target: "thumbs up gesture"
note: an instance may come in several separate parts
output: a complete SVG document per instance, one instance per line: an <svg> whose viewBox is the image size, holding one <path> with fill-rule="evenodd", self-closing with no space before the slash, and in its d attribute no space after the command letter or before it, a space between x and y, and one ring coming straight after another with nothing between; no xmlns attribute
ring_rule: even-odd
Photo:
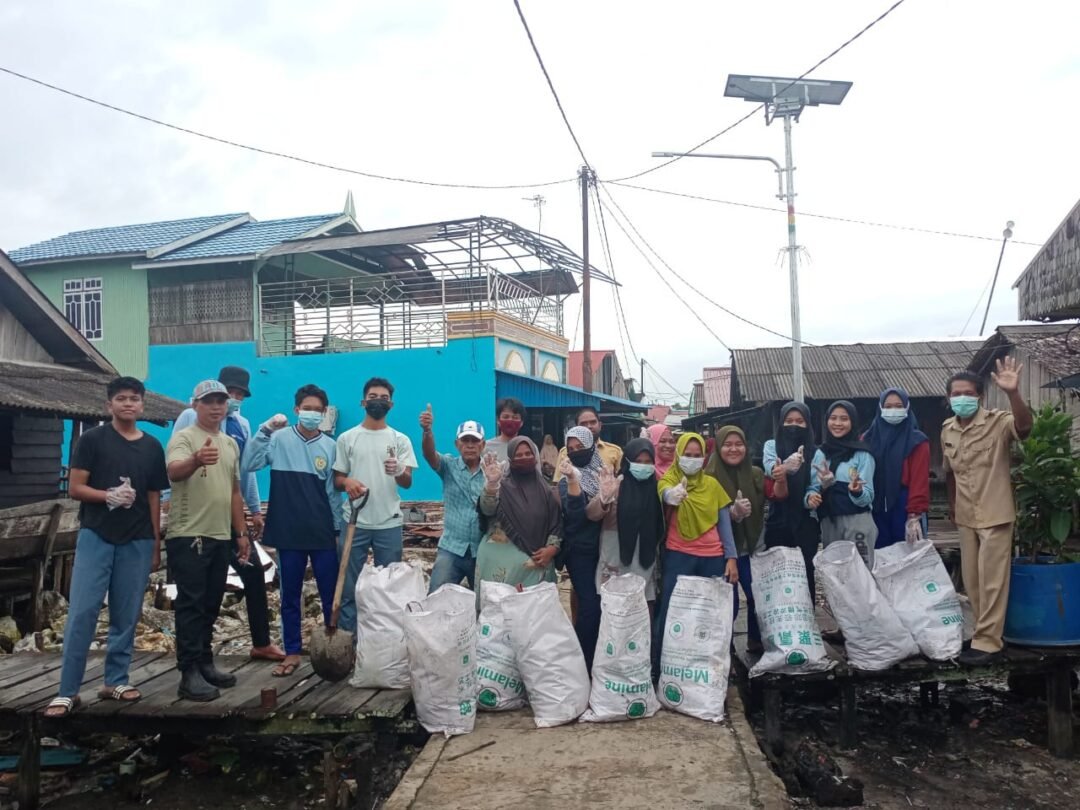
<svg viewBox="0 0 1080 810"><path fill-rule="evenodd" d="M678 506L688 496L687 484L687 480L684 476L679 484L664 491L664 502L673 506Z"/></svg>
<svg viewBox="0 0 1080 810"><path fill-rule="evenodd" d="M428 402L426 410L421 413L419 419L420 426L425 432L431 430L433 423L433 413L431 404Z"/></svg>
<svg viewBox="0 0 1080 810"><path fill-rule="evenodd" d="M209 436L205 441L204 445L194 454L200 466L206 467L214 465L218 463L220 453L213 441Z"/></svg>
<svg viewBox="0 0 1080 810"><path fill-rule="evenodd" d="M733 520L738 521L744 520L752 514L752 505L749 499L745 498L741 490L737 490L736 496L730 508L730 514Z"/></svg>
<svg viewBox="0 0 1080 810"><path fill-rule="evenodd" d="M786 458L783 462L784 467L789 474L797 473L804 463L804 446L800 445L797 451Z"/></svg>

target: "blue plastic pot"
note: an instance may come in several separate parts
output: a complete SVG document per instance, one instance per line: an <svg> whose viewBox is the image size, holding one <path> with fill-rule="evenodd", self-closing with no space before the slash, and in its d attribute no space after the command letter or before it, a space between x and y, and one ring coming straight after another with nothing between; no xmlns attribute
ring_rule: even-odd
<svg viewBox="0 0 1080 810"><path fill-rule="evenodd" d="M1017 558L1012 561L1009 598L1003 639L1010 644L1036 646L1063 646L1080 644L1080 563L1055 563L1051 557L1041 557L1034 563L1028 558Z"/></svg>

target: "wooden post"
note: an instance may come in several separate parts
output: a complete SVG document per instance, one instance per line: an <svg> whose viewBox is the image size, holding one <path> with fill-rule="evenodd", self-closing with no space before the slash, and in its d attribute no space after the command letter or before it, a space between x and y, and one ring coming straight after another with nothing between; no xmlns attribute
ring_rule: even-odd
<svg viewBox="0 0 1080 810"><path fill-rule="evenodd" d="M338 762L334 754L334 746L328 743L325 748L323 758L323 768L325 807L335 810L339 807L339 797L340 779Z"/></svg>
<svg viewBox="0 0 1080 810"><path fill-rule="evenodd" d="M1046 677L1046 683L1048 714L1048 748L1055 757L1071 757L1073 750L1073 743L1071 677L1071 667L1067 661L1056 662Z"/></svg>
<svg viewBox="0 0 1080 810"><path fill-rule="evenodd" d="M23 736L17 775L18 780L16 795L20 810L38 810L40 798L40 719L38 713L32 713L26 716L23 727Z"/></svg>
<svg viewBox="0 0 1080 810"><path fill-rule="evenodd" d="M43 628L43 613L42 596L44 589L44 574L53 550L64 508L62 501L58 501L53 504L50 511L42 553L40 558L32 562L32 572L31 597L29 609L29 627L31 632L40 632Z"/></svg>
<svg viewBox="0 0 1080 810"><path fill-rule="evenodd" d="M783 752L782 713L783 701L781 692L777 687L765 686L764 692L765 726L766 742L775 754L779 755Z"/></svg>
<svg viewBox="0 0 1080 810"><path fill-rule="evenodd" d="M849 677L840 681L840 747L847 749L856 748L858 744L857 729L857 695L855 683Z"/></svg>

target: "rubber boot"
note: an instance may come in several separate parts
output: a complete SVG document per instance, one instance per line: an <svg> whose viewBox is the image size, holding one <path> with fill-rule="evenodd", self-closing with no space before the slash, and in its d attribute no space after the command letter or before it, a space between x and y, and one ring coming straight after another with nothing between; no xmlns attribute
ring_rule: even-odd
<svg viewBox="0 0 1080 810"><path fill-rule="evenodd" d="M198 666L192 666L182 672L178 692L179 698L200 702L211 702L221 696L219 690L207 682Z"/></svg>
<svg viewBox="0 0 1080 810"><path fill-rule="evenodd" d="M211 660L200 663L198 668L206 682L215 687L224 688L230 688L235 686L237 682L236 676L230 673L224 672L216 668L215 663Z"/></svg>

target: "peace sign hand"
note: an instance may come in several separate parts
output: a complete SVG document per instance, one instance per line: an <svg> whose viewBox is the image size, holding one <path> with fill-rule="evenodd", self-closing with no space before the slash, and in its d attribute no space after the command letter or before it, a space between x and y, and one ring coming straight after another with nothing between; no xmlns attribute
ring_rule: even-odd
<svg viewBox="0 0 1080 810"><path fill-rule="evenodd" d="M848 489L851 494L857 495L862 493L863 489L863 482L860 478L858 468L853 466L849 471L849 477L850 479Z"/></svg>
<svg viewBox="0 0 1080 810"><path fill-rule="evenodd" d="M820 485L823 490L831 487L835 482L835 474L832 472L827 463L825 463L818 465L813 465L818 474Z"/></svg>

